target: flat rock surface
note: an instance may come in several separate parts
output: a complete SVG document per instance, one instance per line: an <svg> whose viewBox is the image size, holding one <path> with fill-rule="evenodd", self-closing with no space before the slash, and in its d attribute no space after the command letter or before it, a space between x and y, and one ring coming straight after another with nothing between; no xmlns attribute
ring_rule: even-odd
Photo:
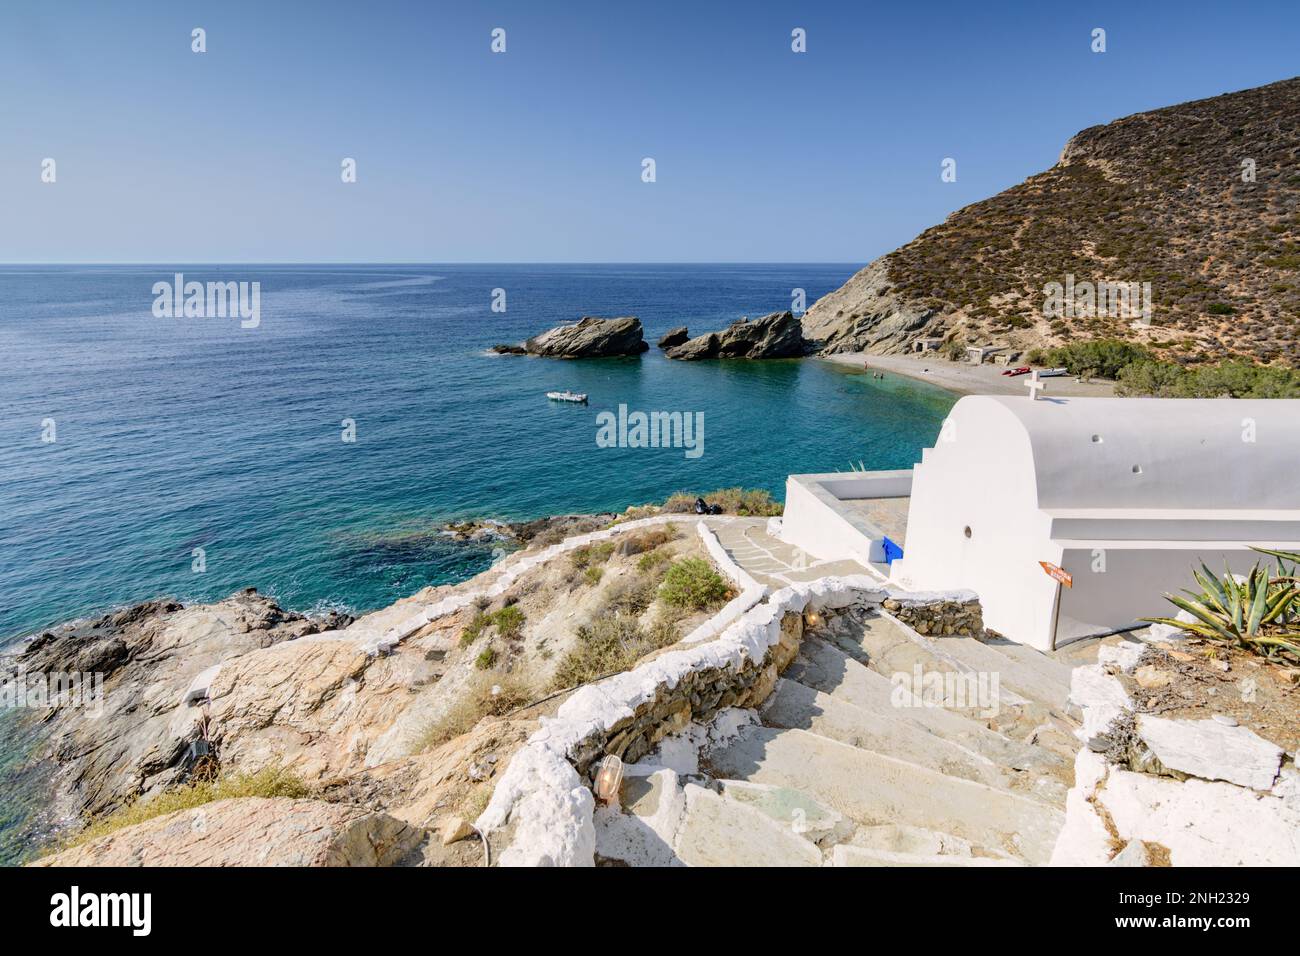
<svg viewBox="0 0 1300 956"><path fill-rule="evenodd" d="M1174 720L1144 714L1137 717L1136 725L1139 736L1166 768L1209 780L1222 780L1258 790L1269 790L1277 777L1283 752L1281 748L1265 740L1246 727L1228 725L1215 720Z"/></svg>
<svg viewBox="0 0 1300 956"><path fill-rule="evenodd" d="M760 811L720 796L713 791L688 783L685 788L686 806L684 819L675 841L675 848L681 861L694 866L822 866L822 853L808 840L796 833L792 825L779 823Z"/></svg>
<svg viewBox="0 0 1300 956"><path fill-rule="evenodd" d="M238 798L159 816L38 861L38 866L394 866L419 846L426 834L390 816L355 807L312 800Z"/></svg>

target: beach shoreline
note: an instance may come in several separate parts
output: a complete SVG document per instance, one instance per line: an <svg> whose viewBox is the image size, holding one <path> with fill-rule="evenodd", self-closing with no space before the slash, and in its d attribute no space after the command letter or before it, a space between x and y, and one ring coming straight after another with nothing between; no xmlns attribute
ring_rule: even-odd
<svg viewBox="0 0 1300 956"><path fill-rule="evenodd" d="M949 361L932 353L923 356L901 355L883 355L861 352L852 352L819 356L825 360L858 368L895 374L925 382L961 395L1029 395L1028 389L1024 386L1029 376L1006 377L1001 374L1005 367L989 364L977 366ZM1115 393L1113 383L1104 381L1080 382L1073 376L1062 376L1042 380L1046 386L1042 394L1049 396L1112 397Z"/></svg>

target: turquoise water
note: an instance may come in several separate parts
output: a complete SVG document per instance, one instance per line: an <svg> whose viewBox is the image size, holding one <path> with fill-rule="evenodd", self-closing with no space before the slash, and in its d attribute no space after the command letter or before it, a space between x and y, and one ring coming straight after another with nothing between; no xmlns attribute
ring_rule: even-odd
<svg viewBox="0 0 1300 956"><path fill-rule="evenodd" d="M880 381L822 361L675 363L653 350L638 358L568 361L486 355L485 349L588 314L640 316L650 341L679 323L700 331L789 306L793 287L803 288L810 303L853 273L852 265L659 266L483 266L258 266L0 267L0 405L0 641L67 619L164 594L183 600L210 600L252 585L294 609L374 609L429 584L460 580L492 561L488 547L453 543L435 533L444 521L469 517L521 519L555 513L621 509L678 492L742 484L779 494L790 471L909 467L933 439L954 396L902 378ZM178 271L194 281L260 281L261 324L249 330L226 318L155 319L151 286ZM682 449L599 448L595 416L622 403L632 410L704 412L704 453L688 459ZM548 403L544 392L565 387L590 393L587 407ZM506 289L506 313L491 311L493 288ZM356 442L342 442L342 419L356 420ZM206 570L192 571L194 548L205 550ZM54 419L56 441L41 441L45 419Z"/></svg>

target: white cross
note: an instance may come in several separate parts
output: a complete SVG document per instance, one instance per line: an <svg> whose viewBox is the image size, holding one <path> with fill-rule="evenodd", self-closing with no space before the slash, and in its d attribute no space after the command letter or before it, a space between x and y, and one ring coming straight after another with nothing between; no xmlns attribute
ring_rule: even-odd
<svg viewBox="0 0 1300 956"><path fill-rule="evenodd" d="M1039 396L1039 392L1047 388L1047 384L1039 380L1039 370L1034 370L1029 378L1025 383L1026 387L1030 390L1032 400L1038 400Z"/></svg>

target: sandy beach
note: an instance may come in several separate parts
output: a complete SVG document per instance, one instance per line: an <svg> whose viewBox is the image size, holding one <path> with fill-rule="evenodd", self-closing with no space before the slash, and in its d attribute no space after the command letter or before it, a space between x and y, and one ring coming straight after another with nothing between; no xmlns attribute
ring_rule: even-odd
<svg viewBox="0 0 1300 956"><path fill-rule="evenodd" d="M865 365L888 374L896 374L927 382L960 394L992 394L1029 395L1025 385L1029 376L1006 377L1001 374L1005 367L989 364L979 366L952 362L932 353L926 356L896 355L882 355L857 352L823 356L827 360L860 368ZM1048 396L1114 396L1114 383L1099 381L1084 383L1071 376L1062 376L1042 380L1047 385L1041 394Z"/></svg>

